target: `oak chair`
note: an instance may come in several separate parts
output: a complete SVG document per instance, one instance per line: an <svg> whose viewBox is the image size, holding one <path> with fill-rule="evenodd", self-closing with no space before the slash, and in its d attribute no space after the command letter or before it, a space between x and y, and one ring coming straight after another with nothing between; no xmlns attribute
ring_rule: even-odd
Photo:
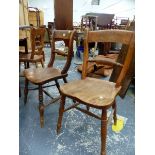
<svg viewBox="0 0 155 155"><path fill-rule="evenodd" d="M26 64L25 67L25 68L29 68L29 63L33 63L37 64L39 62L41 63L42 67L44 67L44 63L45 57L43 49L44 47L44 39L45 29L43 28L32 28L31 31L31 50L29 52L25 52L25 53L20 52L19 57L19 61L20 63L23 62Z"/></svg>
<svg viewBox="0 0 155 155"><path fill-rule="evenodd" d="M40 120L40 124L42 128L44 125L44 110L47 105L51 104L60 99L60 96L53 98L44 88L51 86L53 86L54 85L47 85L48 83L53 81L55 82L54 87L55 85L58 89L60 93L60 91L59 87L60 87L58 80L61 79L66 83L68 83L67 82L66 78L68 74L67 73L71 64L71 62L73 55L73 42L75 31L76 30L54 30L52 35L51 46L51 57L48 66L45 68L31 68L27 69L24 71L25 79L24 101L26 105L27 100L28 90L28 85L29 81L34 84L38 86L39 92L39 104ZM66 57L66 61L62 70L58 69L53 67L54 61L55 63L56 54ZM65 42L68 46L68 52L66 51L58 50L55 46L56 41L61 41L61 40ZM47 95L52 99L48 104L44 104L43 101L43 92Z"/></svg>
<svg viewBox="0 0 155 155"><path fill-rule="evenodd" d="M113 114L114 124L116 125L117 121L116 110L116 100L115 102L116 97L121 89L121 83L124 78L125 77L131 61L133 57L134 53L134 32L130 31L122 30L110 30L90 31L86 30L84 41L84 54L82 74L82 79L80 80L76 80L63 85L60 87L61 95L61 100L60 104L58 121L57 126L57 133L60 133L61 124L62 124L63 113L70 109L75 108L80 111L85 113L98 119L101 120L101 155L105 155L106 153L106 146L107 124L107 120L108 122L107 113L107 109L112 108ZM128 46L128 50L124 64L124 65L107 58L103 59L89 60L88 44L91 42L117 42L125 44L129 45ZM117 80L116 83L108 81L106 81L102 79L98 79L87 77L87 70L88 72L87 66L89 61L92 61L98 63L98 64L115 65L122 68ZM74 104L69 107L65 108L65 101L66 97L73 99L74 103ZM89 110L90 107L102 110L102 112L101 116L98 116L90 111ZM86 105L86 109L77 106L81 104Z"/></svg>

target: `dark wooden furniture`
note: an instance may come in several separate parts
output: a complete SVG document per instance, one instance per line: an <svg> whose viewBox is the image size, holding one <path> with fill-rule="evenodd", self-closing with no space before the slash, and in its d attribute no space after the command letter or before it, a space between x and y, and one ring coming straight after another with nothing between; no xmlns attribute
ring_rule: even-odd
<svg viewBox="0 0 155 155"><path fill-rule="evenodd" d="M24 47L24 53L27 54L28 54L27 40L27 38L22 38L24 39L19 39L19 45L20 47ZM20 82L19 85L19 97L21 97L21 93ZM29 64L25 62L24 65L26 69L26 66L29 66ZM19 73L20 73L20 61L19 63ZM19 74L19 75L20 75L20 74Z"/></svg>
<svg viewBox="0 0 155 155"><path fill-rule="evenodd" d="M87 27L91 30L96 30L97 28L97 21L98 17L97 16L89 15L84 15L83 17L82 15L81 24L81 31L85 31L83 30Z"/></svg>
<svg viewBox="0 0 155 155"><path fill-rule="evenodd" d="M38 86L39 92L39 104L40 120L40 124L42 128L44 124L44 108L48 105L51 103L53 103L58 100L59 100L60 97L54 98L44 89L42 89L46 87L45 84L54 81L56 86L60 92L59 87L60 87L59 84L58 80L62 78L65 83L67 82L66 78L68 74L67 73L67 72L69 69L73 55L73 40L75 32L75 30L54 30L52 36L52 41L51 56L50 61L47 68L31 68L27 69L24 71L25 79L25 96L24 101L26 105L27 100L28 90L28 83L29 81L34 84ZM55 60L55 55L57 54L66 57L66 62L62 70L52 67ZM68 52L64 52L60 50L57 50L55 46L55 42L62 40L68 43ZM47 95L53 99L49 102L49 104L43 104L43 92ZM49 85L46 86L49 87Z"/></svg>
<svg viewBox="0 0 155 155"><path fill-rule="evenodd" d="M87 13L86 16L96 16L97 18L97 27L99 27L99 29L110 29L112 25L112 21L114 17L114 14L99 13Z"/></svg>
<svg viewBox="0 0 155 155"><path fill-rule="evenodd" d="M122 98L124 98L129 87L132 81L133 79L134 81L135 71L135 54L134 56L131 63L130 64L127 74L127 75L124 79L122 83L122 87L119 93L119 96ZM124 63L127 52L127 47L128 49L127 45L123 44L118 56L117 61L118 62L122 63L123 65ZM115 82L116 82L117 78L121 71L120 68L119 68L116 66L114 66L113 71L110 78L110 81ZM127 27L127 30L134 31L135 31L135 22L134 20L129 24L131 25Z"/></svg>
<svg viewBox="0 0 155 155"><path fill-rule="evenodd" d="M58 30L72 30L73 28L73 0L54 0L54 8L55 18L54 20L55 24L55 28Z"/></svg>
<svg viewBox="0 0 155 155"><path fill-rule="evenodd" d="M45 29L43 28L32 28L31 31L31 51L29 52L24 53L20 52L19 55L19 62L30 63L35 63L39 62L43 65L41 66L44 66L44 62L43 62L45 59L43 48L44 48L44 39ZM28 68L29 68L29 64L28 66L25 67Z"/></svg>
<svg viewBox="0 0 155 155"><path fill-rule="evenodd" d="M94 31L90 31L86 30L85 38L84 43L84 57L82 73L82 80L76 80L63 85L60 87L61 95L61 101L59 111L59 115L57 127L57 133L61 132L60 131L62 121L63 113L70 109L75 108L80 111L85 113L98 119L101 120L101 155L105 155L106 153L106 146L107 124L107 109L112 108L114 112L113 119L114 117L114 122L115 126L117 122L116 111L116 103L115 99L119 92L121 88L121 83L124 78L125 77L134 54L134 32L130 31L122 30L108 30ZM88 44L91 42L120 42L128 45L128 50L124 65L121 64L114 61L109 60L108 58L99 60L101 59L93 60L93 62L100 64L107 64L116 65L122 68L116 82L111 82L100 79L91 78L87 77L87 66L89 61L88 50ZM97 115L89 111L90 107L99 109L103 110L101 116L97 116ZM74 104L67 108L65 108L65 101L66 97L73 99L74 103ZM78 106L80 104L86 105L87 109L84 109Z"/></svg>
<svg viewBox="0 0 155 155"><path fill-rule="evenodd" d="M27 38L22 38L24 39L19 39L19 47L24 47L24 52L20 53L20 50L19 53L20 54L19 57L20 57L21 54L28 54L28 47L27 42ZM28 62L24 62L25 69L27 65L28 67L29 65L29 63ZM20 70L20 63L21 63L19 60L19 72Z"/></svg>

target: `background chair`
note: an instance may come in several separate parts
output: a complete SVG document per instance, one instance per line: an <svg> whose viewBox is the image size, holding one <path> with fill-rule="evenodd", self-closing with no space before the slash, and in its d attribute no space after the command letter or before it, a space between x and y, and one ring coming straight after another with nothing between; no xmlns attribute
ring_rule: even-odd
<svg viewBox="0 0 155 155"><path fill-rule="evenodd" d="M31 68L27 69L24 71L25 79L25 96L24 101L26 105L27 100L28 90L28 83L29 81L34 84L38 86L39 92L39 104L40 120L40 124L42 128L44 124L44 108L48 105L57 101L60 97L54 98L44 89L42 89L46 87L45 84L54 81L56 86L60 92L59 86L60 88L58 80L62 78L65 83L67 82L66 78L68 74L67 73L67 72L69 69L73 55L73 40L75 32L75 30L54 30L52 35L51 46L51 56L50 61L47 68ZM54 62L56 57L54 56L57 54L66 57L66 62L62 70L58 69L53 67ZM65 42L68 47L64 48L69 50L64 52L64 51L56 49L55 44L57 41L61 41L60 40ZM43 104L43 92L47 95L53 99L49 102L49 104ZM48 88L51 85L47 85Z"/></svg>
<svg viewBox="0 0 155 155"><path fill-rule="evenodd" d="M60 87L61 95L61 101L59 111L59 116L57 126L57 133L61 132L60 131L62 121L63 113L70 109L75 108L80 111L85 113L98 119L101 120L101 155L105 155L106 153L106 146L107 124L107 109L111 108L112 106L113 112L114 123L116 126L117 122L116 111L116 100L115 102L116 97L121 89L122 80L123 80L126 75L128 69L133 57L134 53L134 32L130 31L122 30L108 30L94 31L90 31L86 30L86 32L84 42L84 56L82 74L82 80L76 80L63 85ZM125 61L124 60L124 65L107 58L103 59L89 60L89 56L88 45L91 42L117 42L128 45L128 50ZM120 73L115 84L115 82L106 81L102 79L98 79L87 77L87 70L88 72L87 66L89 61L92 61L98 64L116 65L122 68ZM68 97L74 100L74 104L66 108L65 107L65 101L66 97ZM90 107L98 109L100 109L102 112L101 116L98 116L90 111L89 109ZM86 105L86 109L79 107L80 104Z"/></svg>
<svg viewBox="0 0 155 155"><path fill-rule="evenodd" d="M43 52L44 44L44 39L45 29L43 28L32 28L31 31L31 51L29 52L26 51L25 53L21 52L20 51L19 57L19 61L20 63L23 62L26 64L25 67L25 68L29 68L29 63L35 63L40 62L43 68L44 64L44 62L43 62L45 59L44 50Z"/></svg>

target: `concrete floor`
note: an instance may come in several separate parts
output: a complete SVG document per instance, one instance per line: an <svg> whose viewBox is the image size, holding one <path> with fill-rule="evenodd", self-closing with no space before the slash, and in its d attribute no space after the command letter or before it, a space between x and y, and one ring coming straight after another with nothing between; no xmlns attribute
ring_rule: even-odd
<svg viewBox="0 0 155 155"><path fill-rule="evenodd" d="M45 123L44 128L40 128L38 106L38 90L30 91L28 95L28 102L24 107L23 96L24 78L20 78L21 88L22 92L22 96L19 100L19 133L20 147L19 149L20 155L100 155L100 121L93 118L84 114L79 111L73 109L65 113L63 119L61 132L58 136L56 133L56 127L58 115L59 106L59 102L49 106L45 109L45 113L44 115L45 119ZM128 91L124 99L117 97L117 114L123 118L125 122L124 129L119 133L112 132L111 125L108 126L107 143L107 155L135 155L135 104L134 89L132 86ZM69 71L68 81L75 79L79 79L81 74L76 71L75 59L73 59L71 67ZM49 92L55 96L59 94L55 86L47 89ZM64 61L59 59L56 63L56 67L61 67ZM49 49L46 49L46 63L49 59ZM100 114L100 111L95 109L90 109L97 114ZM44 96L44 100L45 102L49 100L48 96ZM67 98L67 104L70 104L72 101Z"/></svg>

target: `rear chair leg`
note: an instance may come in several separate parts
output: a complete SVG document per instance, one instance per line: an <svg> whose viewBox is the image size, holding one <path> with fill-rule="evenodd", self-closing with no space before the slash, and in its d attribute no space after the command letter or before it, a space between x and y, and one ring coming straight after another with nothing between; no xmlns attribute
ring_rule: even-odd
<svg viewBox="0 0 155 155"><path fill-rule="evenodd" d="M27 102L28 90L28 85L29 81L25 78L25 83L24 96L24 104L28 103Z"/></svg>
<svg viewBox="0 0 155 155"><path fill-rule="evenodd" d="M62 95L61 98L59 111L59 115L57 125L57 134L61 133L60 132L61 127L62 123L63 113L64 112L65 100L66 96Z"/></svg>
<svg viewBox="0 0 155 155"><path fill-rule="evenodd" d="M64 84L65 83L67 83L67 81L66 77L63 77Z"/></svg>
<svg viewBox="0 0 155 155"><path fill-rule="evenodd" d="M61 94L60 87L60 86L57 79L56 81L55 79L56 86L60 94Z"/></svg>
<svg viewBox="0 0 155 155"><path fill-rule="evenodd" d="M44 62L42 58L41 63L43 69L44 67Z"/></svg>
<svg viewBox="0 0 155 155"><path fill-rule="evenodd" d="M39 85L39 106L40 120L40 124L41 128L44 127L44 110L43 97L43 92L42 85Z"/></svg>

